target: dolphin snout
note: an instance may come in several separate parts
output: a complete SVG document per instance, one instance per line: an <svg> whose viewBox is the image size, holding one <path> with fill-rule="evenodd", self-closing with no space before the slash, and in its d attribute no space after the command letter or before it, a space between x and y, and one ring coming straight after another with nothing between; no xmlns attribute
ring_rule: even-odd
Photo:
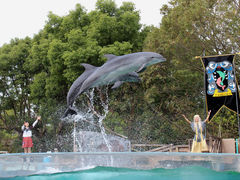
<svg viewBox="0 0 240 180"><path fill-rule="evenodd" d="M166 58L162 57L153 57L152 59L155 61L159 62L163 62L166 61Z"/></svg>

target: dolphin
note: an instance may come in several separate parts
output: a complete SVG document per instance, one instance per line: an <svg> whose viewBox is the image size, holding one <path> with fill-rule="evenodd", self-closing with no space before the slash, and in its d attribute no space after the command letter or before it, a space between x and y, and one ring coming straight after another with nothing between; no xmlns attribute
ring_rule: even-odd
<svg viewBox="0 0 240 180"><path fill-rule="evenodd" d="M77 114L76 110L74 110L72 106L75 100L79 94L82 84L90 74L94 72L98 67L96 67L92 65L84 63L80 64L83 66L84 66L85 70L73 83L70 88L67 95L67 104L68 108L67 109L64 113L63 118L64 118L69 114L74 115L72 114Z"/></svg>
<svg viewBox="0 0 240 180"><path fill-rule="evenodd" d="M107 57L108 61L100 67L97 68L83 83L80 89L80 93L84 92L93 87L96 87L104 85L115 83L113 87L118 84L122 83L116 80L123 78L121 77L125 75L132 72L139 73L143 72L148 66L165 61L167 60L161 55L157 53L151 52L136 52L138 53L126 54L128 55L117 56L112 54L108 54L104 56ZM136 77L135 80L137 79Z"/></svg>
<svg viewBox="0 0 240 180"><path fill-rule="evenodd" d="M89 64L84 63L80 64L85 67L85 71L74 81L69 90L67 96L67 108L62 117L63 118L67 117L69 114L74 115L72 114L77 114L76 110L72 107L75 100L80 94L80 89L84 81L98 68L100 68ZM112 79L111 83L115 85L112 86L112 89L118 88L123 82L139 82L140 80L139 75L135 72L132 72L128 73L118 77ZM107 61L106 63L108 63Z"/></svg>
<svg viewBox="0 0 240 180"><path fill-rule="evenodd" d="M224 72L220 71L216 71L219 75L221 78L221 80L220 84L223 85L224 85L223 82L225 78L226 74Z"/></svg>

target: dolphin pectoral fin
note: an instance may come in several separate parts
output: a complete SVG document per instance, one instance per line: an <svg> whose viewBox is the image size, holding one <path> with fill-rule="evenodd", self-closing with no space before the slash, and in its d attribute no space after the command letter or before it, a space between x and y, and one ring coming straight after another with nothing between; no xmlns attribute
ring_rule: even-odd
<svg viewBox="0 0 240 180"><path fill-rule="evenodd" d="M128 74L130 78L129 77L129 82L140 82L141 80L137 72L130 72L132 73L128 73ZM145 69L146 69L146 68L145 67Z"/></svg>
<svg viewBox="0 0 240 180"><path fill-rule="evenodd" d="M137 77L139 78L135 78L133 82L141 82L141 78Z"/></svg>
<svg viewBox="0 0 240 180"><path fill-rule="evenodd" d="M113 89L117 88L121 86L122 83L123 85L123 81L116 81L112 87L110 88Z"/></svg>
<svg viewBox="0 0 240 180"><path fill-rule="evenodd" d="M70 114L71 115L75 114L76 116L77 112L73 109L74 108L68 107L66 111L65 111L63 116L61 117L64 118L66 117Z"/></svg>
<svg viewBox="0 0 240 180"><path fill-rule="evenodd" d="M140 73L146 70L146 66L145 68L146 64L142 64L142 65L137 71L137 73Z"/></svg>

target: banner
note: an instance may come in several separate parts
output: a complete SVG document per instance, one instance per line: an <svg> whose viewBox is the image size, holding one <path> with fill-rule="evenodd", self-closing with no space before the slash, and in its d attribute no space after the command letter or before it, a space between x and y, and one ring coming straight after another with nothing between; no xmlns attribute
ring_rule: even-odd
<svg viewBox="0 0 240 180"><path fill-rule="evenodd" d="M201 57L201 60L204 66L205 70L205 83L206 103L206 107L207 113L210 109L211 110L211 114L209 118L210 121L218 112L223 107L225 107L232 111L237 112L237 104L236 100L238 100L238 110L239 108L239 93L234 72L234 59L235 55L231 54L232 55L227 55L211 56Z"/></svg>

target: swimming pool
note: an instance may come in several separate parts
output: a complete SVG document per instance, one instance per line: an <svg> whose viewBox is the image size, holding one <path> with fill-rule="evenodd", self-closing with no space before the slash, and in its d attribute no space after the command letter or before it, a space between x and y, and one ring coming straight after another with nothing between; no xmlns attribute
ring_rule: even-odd
<svg viewBox="0 0 240 180"><path fill-rule="evenodd" d="M223 154L201 153L178 153L140 152L136 152L92 153L80 153L66 152L64 153L42 153L20 154L10 154L0 155L0 178L10 178L15 177L14 179L24 178L29 179L39 179L43 178L54 179L68 178L73 179L85 179L89 177L88 179L125 179L160 179L186 179L190 177L195 180L199 178L204 179L203 176L210 177L220 177L217 179L225 178L229 179L238 178L240 179L240 156L236 154Z"/></svg>

